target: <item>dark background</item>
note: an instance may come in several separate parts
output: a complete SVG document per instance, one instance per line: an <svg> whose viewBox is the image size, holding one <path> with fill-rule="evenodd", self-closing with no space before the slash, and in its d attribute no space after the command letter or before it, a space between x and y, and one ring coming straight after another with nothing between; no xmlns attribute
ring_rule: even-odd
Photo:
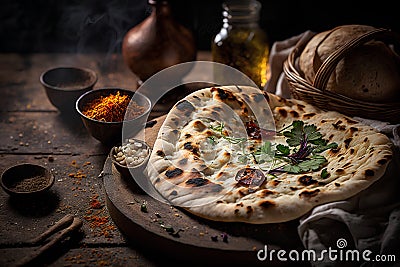
<svg viewBox="0 0 400 267"><path fill-rule="evenodd" d="M67 0L52 1L38 0L31 1L11 0L1 1L0 12L0 32L2 40L0 44L0 52L57 52L86 53L97 52L120 53L122 38L128 30L139 23L149 15L151 9L146 0L91 0L87 1ZM261 0L262 6L260 25L267 33L271 44L278 40L282 40L309 30L318 32L345 24L367 24L372 26L389 28L397 32L400 32L400 12L387 1L374 1L372 5L365 2L343 1L305 1ZM221 15L222 10L221 6L222 0L171 0L172 10L177 20L192 30L195 36L198 49L203 50L209 50L212 38L219 30L222 24Z"/></svg>

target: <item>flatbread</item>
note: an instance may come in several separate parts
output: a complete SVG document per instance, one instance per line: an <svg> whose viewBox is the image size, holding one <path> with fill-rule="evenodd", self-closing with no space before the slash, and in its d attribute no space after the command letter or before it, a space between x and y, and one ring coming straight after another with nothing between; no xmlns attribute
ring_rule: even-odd
<svg viewBox="0 0 400 267"><path fill-rule="evenodd" d="M346 199L365 189L381 177L392 158L392 143L387 137L370 127L337 112L324 112L311 105L299 100L281 98L279 96L244 86L225 86L201 89L192 93L180 101L171 109L161 127L154 145L147 168L147 175L157 191L172 205L179 206L196 215L210 220L228 222L244 222L254 224L275 223L289 221L300 217L316 206L324 203ZM243 138L243 133L247 133L244 125L250 120L254 120L257 114L264 121L256 121L266 129L270 129L275 126L277 131L290 125L296 119L308 124L314 124L326 140L337 143L337 148L327 150L321 153L328 161L324 167L329 173L329 177L322 177L321 170L297 174L289 173L269 174L269 170L259 170L255 175L261 175L259 171L263 172L265 179L261 184L254 187L238 182L235 176L245 168L259 169L258 165L250 161L243 163L240 159L243 154L243 146L233 143L235 139L219 138L217 143L210 145L210 137L216 134L209 126L224 121L226 135L233 138ZM284 143L285 139L277 137L273 142ZM259 140L253 146L261 146L265 140Z"/></svg>

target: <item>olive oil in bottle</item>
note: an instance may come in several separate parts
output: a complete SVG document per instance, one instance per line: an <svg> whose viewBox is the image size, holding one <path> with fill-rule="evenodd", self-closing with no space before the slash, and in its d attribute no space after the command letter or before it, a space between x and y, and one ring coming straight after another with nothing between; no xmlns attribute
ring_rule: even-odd
<svg viewBox="0 0 400 267"><path fill-rule="evenodd" d="M267 35L259 26L259 21L261 6L260 2L255 0L241 1L230 0L223 3L223 25L220 31L214 38L211 47L213 61L227 65L237 69L245 74L259 87L263 88L266 83L269 76L269 66L268 62L269 54L269 41Z"/></svg>

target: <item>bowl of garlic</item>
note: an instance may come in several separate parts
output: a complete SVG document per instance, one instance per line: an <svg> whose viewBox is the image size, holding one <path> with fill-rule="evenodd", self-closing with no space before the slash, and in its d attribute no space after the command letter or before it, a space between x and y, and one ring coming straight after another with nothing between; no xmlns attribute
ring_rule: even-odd
<svg viewBox="0 0 400 267"><path fill-rule="evenodd" d="M133 178L137 175L144 175L143 171L145 170L150 154L151 150L150 146L144 141L137 139L133 138L129 138L124 143L117 145L113 146L110 152L110 157L115 168L122 176L127 177L133 177Z"/></svg>

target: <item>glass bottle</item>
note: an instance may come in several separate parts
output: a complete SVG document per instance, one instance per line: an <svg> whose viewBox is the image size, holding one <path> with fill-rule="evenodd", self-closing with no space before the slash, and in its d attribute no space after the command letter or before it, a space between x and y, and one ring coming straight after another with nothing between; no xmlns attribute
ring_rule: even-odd
<svg viewBox="0 0 400 267"><path fill-rule="evenodd" d="M269 66L268 62L270 46L267 35L259 26L259 21L261 6L260 2L255 0L241 1L232 1L227 1L222 4L223 10L223 25L220 31L214 38L211 46L212 58L214 62L218 62L236 68L245 74L257 85L262 89L265 85L269 76Z"/></svg>

